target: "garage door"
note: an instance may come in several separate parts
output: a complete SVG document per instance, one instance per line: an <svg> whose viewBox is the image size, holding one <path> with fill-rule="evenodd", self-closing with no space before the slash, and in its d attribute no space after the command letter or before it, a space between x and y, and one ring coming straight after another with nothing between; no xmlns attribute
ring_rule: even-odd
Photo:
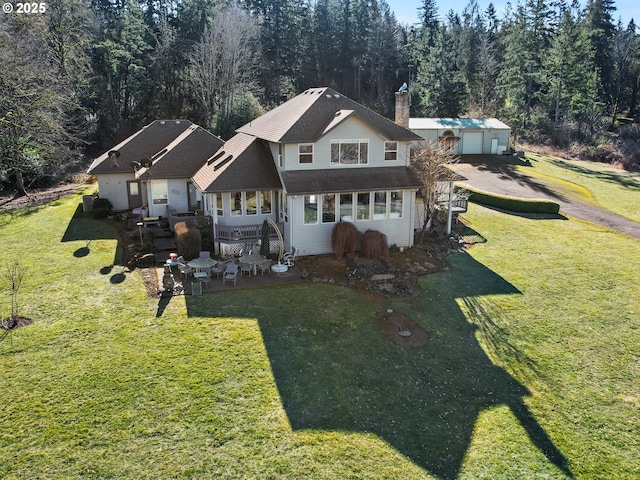
<svg viewBox="0 0 640 480"><path fill-rule="evenodd" d="M483 132L464 132L462 139L462 154L482 154Z"/></svg>

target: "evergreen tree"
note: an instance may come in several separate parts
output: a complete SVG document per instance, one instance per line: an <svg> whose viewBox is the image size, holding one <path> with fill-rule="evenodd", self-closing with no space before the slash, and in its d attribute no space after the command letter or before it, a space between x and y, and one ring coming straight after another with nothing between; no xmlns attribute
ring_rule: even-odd
<svg viewBox="0 0 640 480"><path fill-rule="evenodd" d="M607 105L611 105L612 99L612 81L613 61L611 53L613 50L612 40L616 30L612 17L613 13L616 9L613 0L588 0L586 10L587 14L586 25L590 35L590 39L594 50L594 61L599 73L600 81L599 94L601 100Z"/></svg>

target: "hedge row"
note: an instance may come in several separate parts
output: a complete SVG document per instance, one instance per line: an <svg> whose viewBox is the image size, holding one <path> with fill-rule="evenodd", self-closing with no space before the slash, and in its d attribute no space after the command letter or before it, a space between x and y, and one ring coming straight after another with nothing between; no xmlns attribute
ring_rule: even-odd
<svg viewBox="0 0 640 480"><path fill-rule="evenodd" d="M513 197L481 191L466 185L463 187L471 193L469 200L475 203L486 206L498 208L504 210L521 213L558 214L560 209L560 205L553 201L534 199L525 199Z"/></svg>

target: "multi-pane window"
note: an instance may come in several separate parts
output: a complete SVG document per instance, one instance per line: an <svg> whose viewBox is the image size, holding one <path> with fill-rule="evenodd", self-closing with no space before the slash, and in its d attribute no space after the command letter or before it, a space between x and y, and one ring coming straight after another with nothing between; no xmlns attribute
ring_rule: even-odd
<svg viewBox="0 0 640 480"><path fill-rule="evenodd" d="M340 141L331 141L331 165L347 165L368 164L368 140L340 140Z"/></svg>
<svg viewBox="0 0 640 480"><path fill-rule="evenodd" d="M284 158L283 160L284 154L284 148L283 144L278 144L278 162L280 167L282 168L284 164Z"/></svg>
<svg viewBox="0 0 640 480"><path fill-rule="evenodd" d="M389 141L384 143L384 149L385 147L384 156L385 160L393 161L398 159L398 143L396 142L391 142Z"/></svg>
<svg viewBox="0 0 640 480"><path fill-rule="evenodd" d="M298 144L299 154L299 164L308 164L313 163L313 144Z"/></svg>
<svg viewBox="0 0 640 480"><path fill-rule="evenodd" d="M304 224L318 224L318 195L304 195Z"/></svg>

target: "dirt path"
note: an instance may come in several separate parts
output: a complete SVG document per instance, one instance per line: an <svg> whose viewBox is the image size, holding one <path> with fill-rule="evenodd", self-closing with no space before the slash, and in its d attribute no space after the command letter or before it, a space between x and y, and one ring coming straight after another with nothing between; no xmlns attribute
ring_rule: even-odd
<svg viewBox="0 0 640 480"><path fill-rule="evenodd" d="M496 157L480 156L468 156L455 166L455 170L467 179L466 183L481 190L493 193L522 198L548 199L557 202L560 206L560 213L593 223L631 236L640 239L640 224L598 206L590 205L576 200L575 196L558 185L540 178L529 176L514 168L520 160L513 157L506 157L503 161L492 160Z"/></svg>
<svg viewBox="0 0 640 480"><path fill-rule="evenodd" d="M15 197L13 193L5 192L0 193L0 211L7 211L31 207L43 204L52 201L57 200L74 192L87 185L78 183L68 183L59 185L55 187L30 191L28 196Z"/></svg>

